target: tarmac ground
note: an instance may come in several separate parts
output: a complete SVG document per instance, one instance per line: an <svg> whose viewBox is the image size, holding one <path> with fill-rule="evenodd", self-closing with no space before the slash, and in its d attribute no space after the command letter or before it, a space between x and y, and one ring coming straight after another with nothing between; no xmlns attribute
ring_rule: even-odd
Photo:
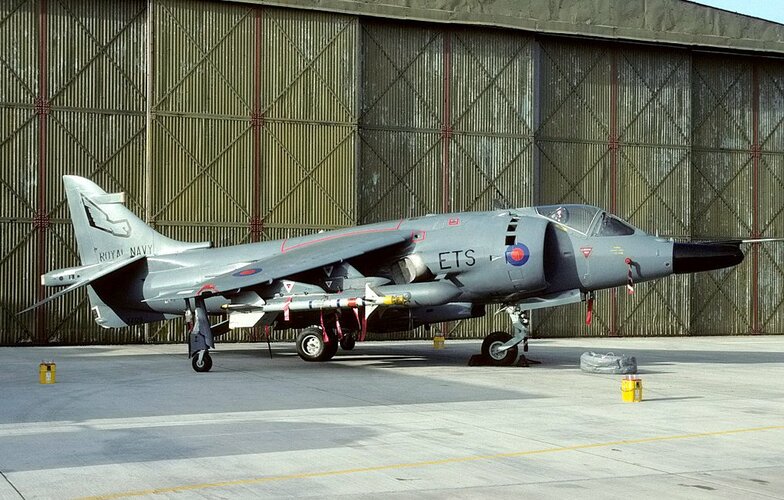
<svg viewBox="0 0 784 500"><path fill-rule="evenodd" d="M448 341L441 351L426 342L366 342L324 364L300 361L291 343L273 344L271 358L265 344L218 344L211 373L194 373L182 345L0 348L0 498L247 498L270 497L429 498L624 498L784 498L784 336L729 337L544 339L532 341L529 356L543 363L532 367L467 367L468 358L479 351L480 341ZM621 398L621 376L581 373L578 356L585 351L624 353L636 356L643 382L643 402L626 404ZM56 361L56 384L39 385L38 365L41 360Z"/></svg>

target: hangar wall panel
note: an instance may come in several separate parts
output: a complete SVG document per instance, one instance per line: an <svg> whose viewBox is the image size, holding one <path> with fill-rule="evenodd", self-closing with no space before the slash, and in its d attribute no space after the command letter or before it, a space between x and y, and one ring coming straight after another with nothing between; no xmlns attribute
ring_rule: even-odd
<svg viewBox="0 0 784 500"><path fill-rule="evenodd" d="M441 208L442 187L441 182L442 164L440 135L431 132L397 131L373 129L361 129L361 160L359 168L359 184L358 201L362 223L366 223L439 212Z"/></svg>
<svg viewBox="0 0 784 500"><path fill-rule="evenodd" d="M246 243L285 234L348 226L356 223L355 180L357 121L355 81L358 20L352 17L285 9L269 9L239 4L166 0L155 4L155 77L151 216L160 232L181 240L210 240L222 245ZM155 341L184 340L184 330L180 321L169 326L157 325L150 334ZM258 332L229 332L224 340L242 340Z"/></svg>
<svg viewBox="0 0 784 500"><path fill-rule="evenodd" d="M689 55L683 52L622 46L613 56L615 69L610 73L616 75L610 85L616 95L615 116L610 118L615 124L618 146L615 160L617 170L615 204L616 213L648 233L683 238L691 234L689 155L691 87ZM634 294L630 295L621 289L616 292L617 308L616 333L622 335L687 335L690 327L690 303L681 299L690 293L691 283L688 277L671 277L665 280L636 285Z"/></svg>
<svg viewBox="0 0 784 500"><path fill-rule="evenodd" d="M443 136L440 132L443 127L444 71L444 36L441 30L394 23L363 21L361 29L361 54L360 151L361 157L358 169L358 218L361 224L443 211Z"/></svg>
<svg viewBox="0 0 784 500"><path fill-rule="evenodd" d="M189 222L194 224L208 222L236 223L249 221L252 187L248 180L253 178L250 160L252 142L249 121L220 117L168 116L155 116L153 124L154 158L152 169L151 218L157 223L172 221Z"/></svg>
<svg viewBox="0 0 784 500"><path fill-rule="evenodd" d="M766 333L775 333L784 332L784 296L781 292L784 287L784 244L770 244L759 246L760 264L759 284L760 310L760 322L761 330ZM784 152L761 155L760 163L762 167L760 177L761 221L761 237L780 237L784 232Z"/></svg>
<svg viewBox="0 0 784 500"><path fill-rule="evenodd" d="M784 65L760 62L758 66L759 82L759 141L761 153L759 159L760 223L759 232L762 237L776 237L784 234L784 111ZM759 246L759 300L760 304L759 319L761 331L767 333L784 332L784 294L780 293L784 286L784 246L780 244Z"/></svg>
<svg viewBox="0 0 784 500"><path fill-rule="evenodd" d="M449 111L445 117L449 132L449 162L450 210L487 210L499 207L529 206L533 200L534 178L532 165L533 139L533 38L507 33L465 29L452 31L449 36Z"/></svg>
<svg viewBox="0 0 784 500"><path fill-rule="evenodd" d="M37 275L49 269L76 264L76 252L59 176L66 172L85 175L110 190L127 192L129 207L173 238L229 245L432 212L529 205L540 186L542 203L589 203L608 208L650 232L691 239L784 234L784 113L784 69L778 60L540 36L513 31L380 20L319 12L215 1L155 0L153 13L152 163L145 165L147 1L99 2L87 0L9 0L0 7L0 161L18 168L0 170L0 221L5 237L0 261L0 342L124 342L185 340L181 322L115 331L100 331L89 316L83 292L52 303L42 313L16 318L15 312L47 293L37 286ZM592 328L584 325L584 304L536 313L533 324L536 336L717 334L784 331L782 245L751 248L745 263L735 269L639 285L634 296L609 291L598 294ZM479 336L508 326L508 319L489 310L487 318L444 325L451 337ZM231 332L225 340L263 339L263 331ZM421 330L397 338L430 338ZM272 337L292 339L291 333L275 332Z"/></svg>
<svg viewBox="0 0 784 500"><path fill-rule="evenodd" d="M146 2L101 3L78 1L47 2L47 35L46 54L48 65L46 90L51 110L46 117L45 170L46 195L43 204L52 223L45 230L46 270L72 266L79 261L61 178L64 174L78 174L92 179L110 192L127 192L128 208L138 211L142 210L144 197L143 164L145 123L143 114L146 102L144 80ZM122 343L143 341L143 329L105 330L95 327L84 289L45 305L47 343Z"/></svg>
<svg viewBox="0 0 784 500"><path fill-rule="evenodd" d="M444 117L447 124L448 156L449 209L453 211L491 210L496 208L528 206L532 204L536 178L533 169L534 102L533 37L491 30L458 29L449 31L448 56L448 111ZM448 338L476 338L508 327L508 316L495 314L498 306L490 306L484 317L443 324Z"/></svg>
<svg viewBox="0 0 784 500"><path fill-rule="evenodd" d="M38 151L39 119L31 107L2 106L0 110L4 119L0 121L0 161L2 165L15 166L15 168L0 168L0 197L3 224L25 223L22 219L29 219L25 224L30 225L36 207L37 185L35 181L38 169Z"/></svg>
<svg viewBox="0 0 784 500"><path fill-rule="evenodd" d="M331 14L283 9L265 9L262 16L261 77L261 100L265 118L287 120L352 125L356 123L356 59L358 19L346 16L336 16Z"/></svg>
<svg viewBox="0 0 784 500"><path fill-rule="evenodd" d="M693 239L730 238L750 236L754 233L753 220L754 205L759 196L754 184L754 162L751 153L754 135L753 70L749 61L739 58L694 55L692 75L692 141L693 147L692 170L692 235ZM755 275L749 258L743 264L734 268L710 273L701 273L693 276L691 334L696 335L741 334L750 332L754 320L752 308Z"/></svg>
<svg viewBox="0 0 784 500"><path fill-rule="evenodd" d="M759 83L759 141L762 151L784 153L784 115L781 111L784 107L784 68L781 64L759 61L758 65Z"/></svg>
<svg viewBox="0 0 784 500"><path fill-rule="evenodd" d="M263 130L263 164L267 167L262 171L261 196L262 215L266 223L278 226L307 227L314 229L328 229L353 225L356 219L355 210L355 146L356 128L352 126L325 124L270 122Z"/></svg>
<svg viewBox="0 0 784 500"><path fill-rule="evenodd" d="M380 128L411 130L440 130L442 126L443 80L444 76L443 53L443 32L437 28L363 20L361 28L361 66L362 76L360 124L363 129Z"/></svg>
<svg viewBox="0 0 784 500"><path fill-rule="evenodd" d="M37 276L33 273L22 271L36 268L36 255L37 251L35 234L31 223L15 223L3 221L2 226L3 238L0 238L0 279L3 283L2 298L0 305L0 344L4 345L31 342L36 339L35 315L17 316L17 312L23 309L37 300Z"/></svg>
<svg viewBox="0 0 784 500"><path fill-rule="evenodd" d="M537 146L541 160L541 190L543 203L588 203L613 211L644 230L677 237L689 236L691 227L690 177L682 175L690 166L690 57L683 52L593 43L589 45L566 41L543 39L541 43L541 120L537 134ZM641 285L633 296L613 291L599 295L595 308L594 325L587 328L583 323L585 305L564 308L565 314L537 313L535 323L538 335L683 335L689 331L690 306L677 297L689 293L690 281L673 277L670 281L649 285Z"/></svg>
<svg viewBox="0 0 784 500"><path fill-rule="evenodd" d="M2 216L4 233L20 236L3 261L4 272L10 273L2 291L4 323L0 343L37 342L130 342L138 340L138 329L109 333L98 329L89 316L89 308L79 308L87 296L82 292L48 304L38 312L15 318L15 313L49 293L38 285L38 275L50 269L76 265L76 255L60 177L66 173L78 173L90 177L112 189L129 192L131 208L140 208L145 95L144 90L145 1L114 3L41 0L37 2L10 2L2 5L0 34L4 39L0 66L11 72L2 84L3 142L0 151L4 164L17 167L3 170L4 199ZM27 291L23 301L17 296L19 288ZM25 249L26 257L17 256L19 249ZM4 297L11 297L9 308Z"/></svg>
<svg viewBox="0 0 784 500"><path fill-rule="evenodd" d="M46 0L48 37L47 56L49 62L47 76L49 96L52 106L85 109L99 109L117 111L144 111L145 101L144 51L146 40L145 28L146 14L146 2L137 0L122 2L88 2L81 0Z"/></svg>
<svg viewBox="0 0 784 500"><path fill-rule="evenodd" d="M154 42L154 93L153 104L155 113L177 113L242 117L249 117L252 106L254 55L253 33L254 25L253 9L247 5L199 1L157 0L153 2Z"/></svg>
<svg viewBox="0 0 784 500"><path fill-rule="evenodd" d="M609 46L603 44L543 39L541 43L541 87L541 120L537 131L539 138L553 140L564 139L590 141L606 143L610 132L610 100L611 58Z"/></svg>
<svg viewBox="0 0 784 500"><path fill-rule="evenodd" d="M540 160L540 203L586 203L609 207L609 160L607 142L609 134L610 92L609 79L611 58L605 46L592 46L568 41L540 39L539 66L540 73L539 122L536 128L536 144ZM547 337L596 335L609 330L611 317L609 292L598 293L594 307L592 327L585 325L585 306L580 304L533 312L532 323L534 337Z"/></svg>
<svg viewBox="0 0 784 500"><path fill-rule="evenodd" d="M38 2L34 0L10 0L3 3L0 7L0 54L3 64L0 64L0 102L5 106L14 104L30 106L33 102L38 93L38 44L30 42L38 42L38 17L37 12Z"/></svg>

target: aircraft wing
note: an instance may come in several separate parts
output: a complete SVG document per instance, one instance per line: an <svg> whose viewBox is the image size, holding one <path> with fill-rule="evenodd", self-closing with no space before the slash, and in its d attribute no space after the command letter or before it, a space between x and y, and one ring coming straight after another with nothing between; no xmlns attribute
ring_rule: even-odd
<svg viewBox="0 0 784 500"><path fill-rule="evenodd" d="M245 288L274 281L295 274L341 262L345 260L409 241L410 232L395 230L388 231L347 233L301 243L288 247L284 240L280 252L267 258L258 260L244 266L214 277L195 287L169 289L161 290L159 294L145 302L192 298L201 295L213 295L233 293Z"/></svg>

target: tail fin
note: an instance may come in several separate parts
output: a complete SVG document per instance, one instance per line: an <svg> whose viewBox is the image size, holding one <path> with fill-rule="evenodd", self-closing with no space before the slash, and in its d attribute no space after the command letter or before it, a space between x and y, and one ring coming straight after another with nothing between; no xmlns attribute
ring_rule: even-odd
<svg viewBox="0 0 784 500"><path fill-rule="evenodd" d="M180 242L164 236L152 229L122 204L124 200L124 193L109 194L90 180L76 176L63 176L64 184L82 265L87 265L128 259L141 255L155 255L177 253L191 249L211 247L210 242L194 243Z"/></svg>

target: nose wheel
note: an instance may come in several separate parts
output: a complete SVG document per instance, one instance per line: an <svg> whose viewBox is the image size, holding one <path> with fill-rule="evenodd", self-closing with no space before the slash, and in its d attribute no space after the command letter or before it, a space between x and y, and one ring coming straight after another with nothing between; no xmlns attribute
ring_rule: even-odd
<svg viewBox="0 0 784 500"><path fill-rule="evenodd" d="M483 341L481 350L483 358L491 365L500 366L511 366L517 358L518 354L518 349L516 345L504 350L502 347L513 338L510 334L502 331L497 331L489 334Z"/></svg>
<svg viewBox="0 0 784 500"><path fill-rule="evenodd" d="M530 335L530 311L522 309L520 305L514 304L503 309L510 317L514 331L514 336L502 331L493 332L486 336L482 344L481 355L475 361L473 357L471 363L499 366L511 366L518 357L518 344L524 342L525 351L527 351L527 340Z"/></svg>

